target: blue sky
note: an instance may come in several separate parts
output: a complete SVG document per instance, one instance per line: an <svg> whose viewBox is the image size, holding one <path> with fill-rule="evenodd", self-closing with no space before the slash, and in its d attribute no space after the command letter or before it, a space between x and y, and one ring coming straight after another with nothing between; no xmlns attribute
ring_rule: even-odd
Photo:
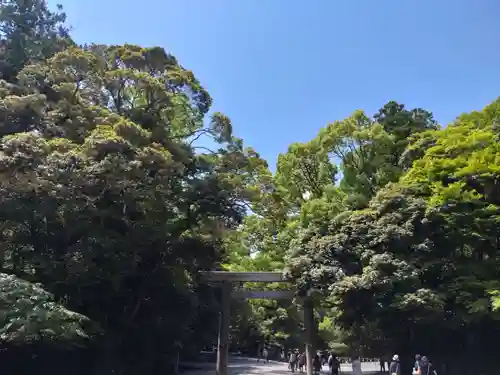
<svg viewBox="0 0 500 375"><path fill-rule="evenodd" d="M344 118L359 108L372 115L389 100L396 100L410 107L421 107L432 111L439 122L445 125L462 112L480 109L500 95L500 21L500 0L176 0L49 0L49 5L62 4L73 27L72 35L78 43L90 42L115 44L130 43L147 46L160 45L175 55L184 66L192 70L214 98L213 110L224 112L232 119L235 133L267 159L273 169L278 153L286 151L289 143L308 141L327 123Z"/></svg>

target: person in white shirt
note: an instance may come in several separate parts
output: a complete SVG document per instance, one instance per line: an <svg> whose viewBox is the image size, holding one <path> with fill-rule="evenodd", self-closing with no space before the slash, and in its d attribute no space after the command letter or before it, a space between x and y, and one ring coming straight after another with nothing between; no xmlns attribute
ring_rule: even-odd
<svg viewBox="0 0 500 375"><path fill-rule="evenodd" d="M263 354L263 358L267 364L268 361L269 363L268 354L269 354L267 349L265 348L264 347L262 354Z"/></svg>
<svg viewBox="0 0 500 375"><path fill-rule="evenodd" d="M297 363L297 355L295 351L292 351L289 358L289 367L292 372L295 372L296 367Z"/></svg>

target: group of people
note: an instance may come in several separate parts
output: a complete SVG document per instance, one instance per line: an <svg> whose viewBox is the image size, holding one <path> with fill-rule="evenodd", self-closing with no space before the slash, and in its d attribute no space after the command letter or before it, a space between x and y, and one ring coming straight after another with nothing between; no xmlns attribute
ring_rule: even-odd
<svg viewBox="0 0 500 375"><path fill-rule="evenodd" d="M338 357L334 353L330 353L327 362L319 351L312 359L313 374L320 374L323 364L328 364L329 371L329 375L339 375L340 371L341 363ZM288 367L291 372L299 371L302 374L307 368L306 353L297 349L288 352ZM415 358L412 375L437 375L437 372L432 364L426 356L421 356L417 354ZM401 370L399 355L395 354L392 358L388 368L390 375L402 375ZM353 357L351 362L353 375L362 375L361 362L360 357ZM261 357L265 362L269 361L268 356L269 354L267 348L263 348L259 362ZM380 358L380 372L386 372L385 365L386 361ZM285 355L283 351L281 359L285 359Z"/></svg>
<svg viewBox="0 0 500 375"><path fill-rule="evenodd" d="M426 356L420 356L418 353L415 357L415 361L413 367L413 371L412 375L437 375L437 372L432 364ZM401 375L401 371L399 357L396 353L392 359L392 361L389 366L389 375ZM382 366L382 360L381 362L381 368ZM384 367L385 370L385 364Z"/></svg>
<svg viewBox="0 0 500 375"><path fill-rule="evenodd" d="M417 354L415 357L415 361L413 367L412 375L438 375L436 369L426 356L421 356ZM296 350L289 353L289 369L294 373L297 369L302 373L307 366L305 353L298 350ZM327 361L330 375L339 375L341 363L337 356L331 352ZM399 355L395 354L392 358L388 369L390 375L402 375L400 363ZM352 371L353 375L363 375L360 356L356 356L352 358ZM320 353L318 353L312 358L313 372L315 374L319 374L323 364ZM382 366L382 359L381 361L381 369L385 370L385 362Z"/></svg>
<svg viewBox="0 0 500 375"><path fill-rule="evenodd" d="M288 355L288 367L291 372L295 372L298 369L301 374L305 370L307 365L305 352L296 349L294 350L289 352ZM313 361L313 368L315 367L314 360Z"/></svg>
<svg viewBox="0 0 500 375"><path fill-rule="evenodd" d="M307 366L306 353L297 349L289 352L288 355L288 367L291 372L295 372L297 369L301 374L305 371ZM340 371L340 361L334 353L330 353L329 357L327 361L329 368L329 374L334 375L338 375ZM312 358L312 366L313 374L319 374L321 371L323 363L321 354L318 351Z"/></svg>

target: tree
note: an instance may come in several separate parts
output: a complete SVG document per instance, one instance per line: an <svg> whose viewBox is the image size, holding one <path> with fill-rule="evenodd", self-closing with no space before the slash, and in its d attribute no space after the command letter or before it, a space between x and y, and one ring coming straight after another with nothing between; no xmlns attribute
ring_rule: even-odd
<svg viewBox="0 0 500 375"><path fill-rule="evenodd" d="M330 155L340 161L343 175L340 186L349 196L349 205L356 207L364 207L372 196L382 187L389 182L397 180L400 170L395 166L387 163L387 156L393 146L394 138L385 131L381 125L374 122L361 111L357 111L350 117L342 121L337 121L320 130L318 137L323 149Z"/></svg>
<svg viewBox="0 0 500 375"><path fill-rule="evenodd" d="M276 173L270 184L272 192L261 196L262 206L271 206L273 210L259 211L262 215L253 215L246 218L241 229L232 234L230 256L231 269L242 270L282 270L284 265L282 259L287 256L294 262L308 261L296 255L294 240L302 230L307 234L304 241L309 241L308 234L323 235L331 230L332 222L336 222L340 214L351 208L364 208L375 194L388 183L397 181L406 169L394 155L397 149L404 149L408 143L407 136L435 128L435 123L430 113L419 109L410 111L395 102L389 102L372 120L360 111L341 121L337 121L323 128L315 138L308 142L291 144L287 153L279 155ZM363 337L365 342L381 335L376 329L359 328L357 336L366 331ZM314 244L306 258L316 259L318 245ZM348 343L359 345L359 338ZM261 324L265 326L266 318L261 318Z"/></svg>
<svg viewBox="0 0 500 375"><path fill-rule="evenodd" d="M374 119L383 126L384 130L395 137L395 143L388 156L389 159L393 165L399 165L401 157L410 142L411 137L428 130L435 130L439 127L437 123L434 119L432 113L421 108L416 108L411 110L407 110L404 105L394 101L390 101L374 115Z"/></svg>
<svg viewBox="0 0 500 375"><path fill-rule="evenodd" d="M302 342L302 319L300 311L290 300L251 300L234 303L232 315L235 316L232 326L234 344L239 349L245 349L255 355L257 350L256 341L288 347L298 347ZM293 234L293 228L287 228L276 226L277 220L271 217L263 217L255 215L248 215L238 230L229 232L225 240L228 255L227 262L224 266L227 270L244 272L275 271L281 272L284 266L283 262L286 250ZM281 283L271 283L264 286L265 290L274 290L286 289L290 287ZM246 283L245 288L263 289L263 285L256 283Z"/></svg>
<svg viewBox="0 0 500 375"><path fill-rule="evenodd" d="M319 198L323 195L324 187L335 184L337 169L335 165L331 163L327 153L320 149L320 144L316 139L306 144L295 143L290 146L287 154L281 154L278 158L277 171L275 177L275 182L278 187L283 193L285 200L295 207L298 207L309 198Z"/></svg>
<svg viewBox="0 0 500 375"><path fill-rule="evenodd" d="M251 186L247 177L237 180L231 176L250 176L252 163L260 163L258 156L244 153L241 144L232 139L230 122L221 114L214 114L208 133L227 146L206 155L194 153L193 134L203 131L203 118L211 103L209 95L192 75L161 49L126 46L93 46L82 49L71 47L46 61L27 66L19 73L17 86L6 84L1 103L4 112L1 169L2 189L1 198L5 261L4 268L29 280L40 282L58 298L64 298L67 306L88 316L102 326L106 334L108 366L123 367L130 371L164 368L174 361L175 353L191 335L201 316L207 317L214 308L213 297L198 280L198 270L214 268L222 259L221 239L224 231L235 226L241 219Z"/></svg>
<svg viewBox="0 0 500 375"><path fill-rule="evenodd" d="M92 341L98 337L100 333L99 327L87 317L69 310L54 301L54 297L39 286L13 276L1 273L0 278L0 336L2 341L0 355L5 371L13 371L23 374L31 373L39 369L42 362L51 363L51 370L66 366L66 370L76 373L81 370L81 363L72 366L70 361L60 360L61 355L74 360L74 352L82 352L82 348L86 348L85 357L87 363L94 364L96 359L89 350L93 346ZM32 359L26 362L26 357ZM89 370L87 365L84 370Z"/></svg>
<svg viewBox="0 0 500 375"><path fill-rule="evenodd" d="M64 307L55 303L52 295L38 286L16 277L12 275L0 274L0 285L1 289L0 298L1 312L0 335L3 345L16 345L43 340L56 345L63 343L71 345L77 345L88 339L94 334L98 333L99 329L86 316L70 311Z"/></svg>
<svg viewBox="0 0 500 375"><path fill-rule="evenodd" d="M423 347L438 361L447 362L450 372L455 365L470 372L477 371L467 363L457 360L462 355L483 359L484 372L495 362L488 341L494 340L495 330L499 328L496 314L492 310L491 296L498 290L498 268L500 259L497 246L499 209L497 186L498 172L498 134L496 128L499 104L498 99L482 111L464 115L445 129L428 132L422 139L427 139L428 146L422 149L423 156L413 162L413 166L398 183L385 186L371 201L367 209L345 213L330 221L327 232L313 227L304 230L292 246L295 256L289 259L289 273L303 291L315 291L328 299L337 323L355 337L365 337L361 342L367 343L366 328L372 326L384 334L373 342L371 350L378 351L386 343L399 353L408 356Z"/></svg>
<svg viewBox="0 0 500 375"><path fill-rule="evenodd" d="M69 39L68 29L65 25L66 16L62 11L62 6L57 6L57 12L51 12L48 8L45 0L3 0L1 4L0 21L0 53L2 57L0 67L1 78L10 82L14 80L18 72L27 64L42 61L60 51L73 42Z"/></svg>

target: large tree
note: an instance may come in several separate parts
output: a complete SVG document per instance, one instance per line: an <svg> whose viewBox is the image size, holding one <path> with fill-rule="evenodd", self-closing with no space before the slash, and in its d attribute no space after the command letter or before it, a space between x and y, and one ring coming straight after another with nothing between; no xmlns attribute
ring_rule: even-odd
<svg viewBox="0 0 500 375"><path fill-rule="evenodd" d="M327 297L337 322L365 344L371 341L366 328L373 325L382 335L365 350L381 351L390 348L406 356L424 350L440 364L446 363L451 371L458 371L455 366L472 374L479 366L488 372L496 361L490 345L500 328L491 298L499 288L500 253L498 248L500 209L498 197L499 155L497 126L500 104L499 99L481 111L463 115L445 129L432 131L420 139L427 140L420 157L398 183L387 185L372 199L367 209L348 212L332 220L326 233L318 228L308 228L292 246L294 253L289 262L291 276L304 291L315 291ZM475 365L457 358L476 357Z"/></svg>
<svg viewBox="0 0 500 375"><path fill-rule="evenodd" d="M198 270L216 267L222 259L222 233L239 223L249 199L259 191L256 171L266 165L252 149L244 149L241 141L233 138L230 120L220 113L213 113L208 128L203 125L212 100L192 73L161 48L144 48L132 45L116 46L89 45L84 48L69 47L46 60L28 50L29 58L14 60L23 67L12 82L2 81L0 97L1 117L0 206L3 269L26 279L40 282L58 298L63 298L66 305L98 322L105 331L107 356L102 366L122 367L130 372L164 368L175 359L175 352L192 343L193 333L202 318L215 322L213 293L198 283ZM204 154L197 151L196 139L201 133L210 136L221 148ZM36 22L52 22L51 14L44 12ZM20 4L6 6L9 11ZM23 23L28 15L20 13ZM14 36L5 35L10 43Z"/></svg>

